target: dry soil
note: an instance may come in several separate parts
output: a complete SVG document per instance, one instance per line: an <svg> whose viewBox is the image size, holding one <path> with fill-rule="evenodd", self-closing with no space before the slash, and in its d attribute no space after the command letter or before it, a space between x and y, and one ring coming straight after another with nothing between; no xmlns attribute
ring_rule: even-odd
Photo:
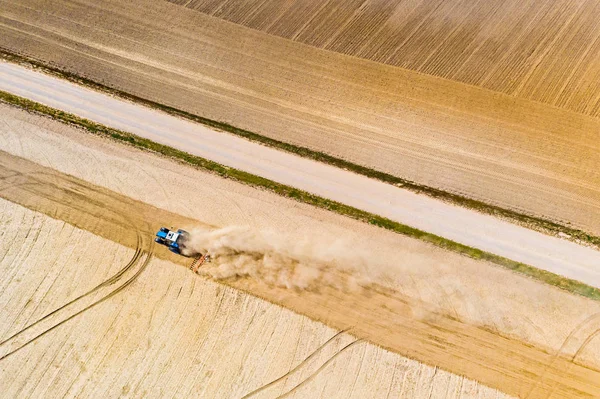
<svg viewBox="0 0 600 399"><path fill-rule="evenodd" d="M594 0L572 1L563 0L539 1L534 0L484 1L440 0L333 0L325 2L287 1L283 3L271 0L167 0L209 15L274 35L313 46L470 84L595 116L600 116L600 5Z"/></svg>
<svg viewBox="0 0 600 399"><path fill-rule="evenodd" d="M498 10L483 8L489 19L498 23L481 39L482 47L468 47L470 68L454 69L468 77L488 72L500 92L457 81L325 50L261 32L167 2L152 0L94 2L90 1L2 0L0 10L0 47L28 56L136 95L285 141L315 149L402 177L507 208L567 224L600 235L600 120L585 113L598 103L596 47L598 45L594 1L568 2L547 1L531 24L518 30L509 18L528 19L534 3L513 14L516 3L503 3ZM438 45L426 46L435 56L419 53L419 59L445 60L454 66L453 58L466 56L445 54L447 43L462 43L461 27L467 26L484 2L465 11L466 2L443 2L421 26L435 25L453 6L459 13L450 13L454 22L430 34ZM390 23L403 15L402 6L430 7L430 2L403 2L372 40L384 39ZM370 21L369 13L379 2L365 2L352 19ZM495 43L502 59L497 62L488 54ZM589 39L590 48L580 47L579 33ZM557 17L564 14L574 17L570 23ZM491 60L492 66L481 61L481 53ZM503 93L502 81L511 93L517 96ZM224 11L235 2L222 2ZM414 51L426 48L412 45ZM513 58L524 60L513 65ZM574 71L570 78L564 71Z"/></svg>
<svg viewBox="0 0 600 399"><path fill-rule="evenodd" d="M1 139L3 188L0 192L3 198L131 248L120 250L125 260L110 263L109 271L125 266L137 248L142 250L128 273L142 272L114 300L132 295L130 312L148 312L150 321L137 315L141 325L152 325L153 306L144 307L144 293L131 294L142 277L151 288L165 283L173 296L180 287L176 282L170 285L163 281L171 273L182 278L192 273L172 262L189 267L189 263L171 255L163 248L152 248L147 241L159 224L192 227L244 225L258 231L270 231L291 242L321 243L336 236L332 245L353 249L357 262L341 271L328 271L319 289L289 289L247 276L225 279L224 283L283 306L339 330L350 328L351 335L445 370L464 375L515 396L545 397L552 392L556 397L593 396L600 392L598 364L600 309L597 303L546 286L493 266L453 254L417 241L240 185L70 128L57 122L2 105ZM153 348L151 338L135 339L135 334L128 343L148 345L124 348L124 353L136 353L136 375L132 379L140 382L146 349ZM9 364L36 349L35 343L2 361ZM66 343L68 354L59 350L41 355L59 358L80 353ZM8 294L9 300L27 304L34 282L25 294ZM37 244L50 251L64 251L64 247L42 240ZM220 306L242 308L239 317L247 317L242 300ZM20 327L6 327L4 338L34 318L22 320ZM335 284L349 275L355 279L356 285ZM17 388L27 386L29 371L24 371ZM185 323L202 323L203 317L190 317ZM115 378L119 378L108 364L104 370ZM99 278L111 272L93 269ZM167 294L157 289L156 300ZM312 351L334 333L313 345ZM149 253L156 261L144 263ZM52 342L52 331L42 338ZM275 369L282 374L293 367ZM87 286L92 287L97 280L90 278ZM225 311L210 310L217 317ZM96 247L96 257L105 255ZM114 317L115 323L130 323ZM84 346L93 355L93 345ZM205 280L195 276L188 282ZM203 328L217 328L213 322ZM11 263L12 270L24 274ZM112 351L102 352L111 359ZM52 298L43 291L37 295ZM358 350L356 343L347 350ZM123 362L120 352L115 361ZM77 389L96 389L87 385ZM167 328L157 321L157 328ZM168 300L162 305L170 309Z"/></svg>
<svg viewBox="0 0 600 399"><path fill-rule="evenodd" d="M3 276L0 298L0 337L2 341L100 284L134 261L134 268L144 267L144 271L122 291L66 322L76 309L58 312L17 336L21 345L33 339L32 344L0 361L0 396L4 398L25 397L96 397L175 398L198 397L238 398L256 391L251 398L273 398L280 395L295 398L323 398L408 397L487 398L508 397L476 382L400 356L282 308L239 291L198 277L185 268L155 257L145 266L143 257L136 260L136 251L53 218L0 199L2 236L0 270ZM75 302L78 307L83 302L94 303L126 283L127 276L117 279L107 292L96 292ZM38 338L34 338L56 325L54 329ZM0 350L5 351L7 344L1 343Z"/></svg>

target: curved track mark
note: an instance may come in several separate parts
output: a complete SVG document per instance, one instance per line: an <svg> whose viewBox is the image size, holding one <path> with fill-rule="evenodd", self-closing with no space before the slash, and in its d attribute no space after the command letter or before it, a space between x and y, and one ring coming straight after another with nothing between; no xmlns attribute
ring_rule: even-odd
<svg viewBox="0 0 600 399"><path fill-rule="evenodd" d="M341 331L340 331L334 335L315 350L307 357L292 369L286 373L274 380L245 395L240 399L247 399L257 394L274 385L280 381L294 373L313 358L319 353L327 346L337 338L350 329L346 329Z"/></svg>
<svg viewBox="0 0 600 399"><path fill-rule="evenodd" d="M137 238L137 243L135 252L131 260L121 269L115 274L85 293L73 299L67 303L61 306L29 325L0 342L0 347L19 336L21 333L25 332L31 328L55 314L61 310L90 295L97 291L101 288L112 284L118 281L122 276L125 273L136 264L142 254L141 245L142 240L140 234L136 230Z"/></svg>
<svg viewBox="0 0 600 399"><path fill-rule="evenodd" d="M587 346L596 336L600 335L600 328L599 328L589 335L586 339L574 354L571 358L571 362L568 366L566 371L569 372L572 366L575 362L577 358L581 353ZM548 393L547 399L550 399L553 395L557 388L557 384L554 383L549 394ZM594 316L600 315L599 313Z"/></svg>
<svg viewBox="0 0 600 399"><path fill-rule="evenodd" d="M554 364L569 345L570 343L574 342L579 338L579 334L587 327L594 326L600 326L600 311L590 316L574 328L564 341L563 343L545 369L543 373L524 397L526 399L530 397L536 389L542 385L545 377L550 369L554 368ZM584 348L600 331L597 327L592 334L588 336L584 342L575 353L572 357L569 365L569 369L576 358ZM550 392L548 398L552 396L557 387L556 382L552 387Z"/></svg>
<svg viewBox="0 0 600 399"><path fill-rule="evenodd" d="M132 277L123 284L96 301L85 307L81 310L71 315L19 346L15 349L1 356L0 361L8 357L50 331L62 324L114 295L119 292L134 281L145 268L152 256L153 241L147 251L142 250L143 239L138 229L133 228L134 224L129 219L126 215L122 215L135 232L136 236L136 248L133 256L127 264L116 273L90 290L73 299L13 334L9 337L0 342L0 348L10 343L18 338L22 334L61 311L81 300L93 294L102 288L117 283L123 276L127 272L133 268L139 261L144 252L148 255L140 268ZM0 181L5 181L12 177L37 175L41 174L48 175L52 174L43 172L23 173L16 171L13 175L0 177ZM8 186L2 187L3 189L22 186L30 184L35 184L35 182L17 182Z"/></svg>
<svg viewBox="0 0 600 399"><path fill-rule="evenodd" d="M363 341L361 339L357 339L344 347L337 352L324 363L314 372L306 379L301 382L295 386L289 391L278 397L277 399L281 399L287 397L292 394L296 391L302 386L306 384L316 377L319 373L329 365L337 357L344 352L353 346Z"/></svg>
<svg viewBox="0 0 600 399"><path fill-rule="evenodd" d="M152 257L152 252L148 252L146 257L139 270L128 280L123 284L103 297L63 320L46 330L36 336L22 345L8 353L0 357L0 362L27 346L46 334L63 324L86 311L117 294L124 289L139 277L140 274L144 271Z"/></svg>

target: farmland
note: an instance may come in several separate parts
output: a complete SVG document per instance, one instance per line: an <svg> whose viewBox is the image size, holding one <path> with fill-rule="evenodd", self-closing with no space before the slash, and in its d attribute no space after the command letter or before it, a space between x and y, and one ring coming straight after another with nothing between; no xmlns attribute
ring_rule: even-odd
<svg viewBox="0 0 600 399"><path fill-rule="evenodd" d="M70 224L66 231L91 241L90 245L108 245L120 259L106 259L107 266L84 267L93 260L71 246L65 248L23 231L7 249L6 266L15 273L14 246L32 245L31 256L41 256L60 269L66 251L74 250L73 263L64 273L85 273L78 268L90 269L87 287L61 287L56 297L40 292L33 296L51 299L54 306L93 286L119 269L139 246L154 259L143 267L143 256L132 272L144 267L138 279L107 303L125 301L124 315L130 312L139 316L114 319L114 312L99 305L83 315L109 313L105 322L125 323L122 331L135 331L133 321L161 325L152 319L166 303L179 303L177 292L193 291L193 300L188 297L163 317L181 317L190 328L201 328L180 314L194 303L207 303L206 312L215 312L211 293L196 287L199 283L236 298L221 304L220 308L261 306L268 310L273 305L235 293L233 287L283 306L339 330L350 328L349 335L331 347L332 352L358 339L371 342L426 363L440 365L442 369L461 374L516 396L531 391L533 397L543 396L551 389L595 389L598 342L596 337L598 302L579 298L496 267L438 249L427 244L337 216L195 170L152 155L88 135L54 121L4 106L0 109L5 118L0 142L5 187L1 197L26 208L14 208L25 215L6 220L12 226L29 219L47 220L45 214ZM225 226L242 223L259 231L271 230L291 242L334 235L352 250L355 261L362 267L347 268L347 273L361 271L368 288L354 290L325 285L318 290L291 290L242 276L221 280L232 288L223 288L186 270L187 262L138 242L132 230L147 238L163 219L184 226ZM26 311L14 327L5 327L4 339L19 326L54 307L44 302L32 317L26 302L37 286L50 288L43 269L30 281L23 277L15 279L4 300L25 304ZM429 387L458 394L472 382L443 374L443 382ZM143 356L140 341L132 339L114 354L115 361ZM110 361L98 359L86 340L66 341L66 348L82 344L109 377L115 378ZM301 359L336 333L323 327L322 339L309 345L293 359ZM4 362L18 368L18 359L36 351L37 345L27 346ZM275 367L252 386L258 387L291 367ZM569 364L573 378L560 379L569 357L575 356L578 362ZM136 297L149 297L148 313L134 306ZM379 356L397 356L374 348L366 358L376 362ZM36 375L32 370L21 372L22 383L10 387L17 389ZM287 312L287 316L306 326L313 322ZM158 372L135 368L134 377ZM70 357L56 349L48 349L59 359ZM87 325L74 320L60 329ZM467 355L478 367L471 367L460 359ZM359 342L351 352L363 358ZM311 369L317 369L327 359L321 356ZM204 315L189 317L204 326ZM52 331L41 340L52 345ZM57 254L48 255L43 248L56 248ZM8 170L17 167L27 179ZM181 391L197 393L191 385ZM166 356L161 350L148 356ZM393 379L384 368L381 375Z"/></svg>
<svg viewBox="0 0 600 399"><path fill-rule="evenodd" d="M399 356L276 306L231 288L203 279L168 261L154 258L146 264L144 254L133 269L144 268L143 272L125 289L67 322L60 322L74 313L73 309L55 315L44 325L24 333L29 340L57 323L57 328L36 339L33 344L2 360L0 375L2 397L117 397L163 397L167 392L174 397L241 397L282 376L285 370L291 370L288 376L251 397L264 398L288 392L299 385L288 397L364 397L369 393L385 395L389 391L415 396L447 392L447 397L499 398L504 396L477 383ZM7 201L0 200L2 230L13 236L11 240L3 240L0 250L3 256L0 268L4 276L0 310L5 316L0 324L3 339L106 280L135 257L134 250ZM125 276L109 288L114 290L125 284ZM108 292L98 293L93 300L99 300ZM240 345L229 345L229 339L239 341ZM321 374L317 370L330 360ZM243 374L238 371L240 364L245 368ZM7 344L0 345L3 355Z"/></svg>
<svg viewBox="0 0 600 399"><path fill-rule="evenodd" d="M192 274L180 258L153 249L147 239L155 223L165 220L201 228L202 223L158 209L52 170L2 153L2 195L27 205L27 209L2 199L2 231L12 238L2 241L2 271L5 276L1 310L3 315L1 357L57 324L57 328L36 339L35 343L2 360L1 376L3 394L14 396L111 396L122 395L159 397L170 391L175 397L203 396L240 397L276 379L274 383L251 397L268 397L295 389L291 397L363 397L374 392L422 396L432 392L447 393L448 397L504 397L493 390L464 378L406 359L259 299ZM3 149L18 148L27 156L81 176L129 194L146 195L149 191L166 194L159 202L164 205L172 201L173 187L182 185L198 188L198 195L178 204L177 210L196 216L201 213L216 222L239 222L240 217L260 218L274 199L241 187L232 191L229 183L189 170L182 179L163 185L155 178L166 167L174 178L178 166L96 139L86 138L72 128L2 107L6 123L2 132ZM74 298L78 307L60 312L17 337L16 343L8 337ZM238 209L232 215L209 207L215 196ZM129 272L95 293L92 288L118 273L125 266ZM82 300L90 307L80 317L61 322L80 309ZM293 221L307 226L310 213L305 211ZM223 337L240 340L245 345L233 346ZM289 219L289 211L270 221ZM6 170L10 167L20 169L21 175ZM245 368L242 376L237 370L241 364ZM224 352L228 357L227 365L222 361ZM127 173L114 174L119 167ZM93 305L109 294L105 302ZM44 211L50 217L29 209ZM290 369L283 380L276 380ZM58 139L64 146L55 147Z"/></svg>
<svg viewBox="0 0 600 399"><path fill-rule="evenodd" d="M535 230L542 244L531 250L546 267L553 262L548 243L600 245L600 4L594 1L332 0L325 1L211 0L0 0L0 62L19 63L130 101L117 110L51 84L38 90L63 104L43 115L21 109L26 99L0 104L0 397L131 397L316 398L415 397L420 398L597 397L600 390L600 302L583 290L575 296L558 276L553 286L488 261L478 251L449 252L448 237L433 236L445 213L432 206L410 213L419 220L426 212L435 225L416 229L380 213L376 219L338 211L354 205L310 189L320 184L340 193L343 180L320 180L302 168L304 186L285 175L298 154L323 169L325 162L343 177L358 173L395 192L430 196L456 207L463 228L477 210ZM160 226L190 230L197 246L216 255L196 273L189 270L191 259L174 255L152 240ZM368 202L401 214L409 204L352 180L347 186L352 199L363 188ZM484 222L476 238L518 252L525 241L511 236L516 248ZM2 70L0 80L33 99L30 81ZM439 238L437 245L386 227L381 220ZM593 262L582 267L572 252L563 251L565 265L594 274ZM203 136L188 127L190 121L205 124ZM76 120L62 111L77 114L80 128L59 121ZM223 156L219 160L192 150L197 148ZM282 176L281 180L259 173L261 167ZM304 194L330 205L311 206ZM272 163L267 151L291 162ZM116 121L127 121L112 130L100 125ZM153 108L137 114L140 104Z"/></svg>
<svg viewBox="0 0 600 399"><path fill-rule="evenodd" d="M242 1L236 0L217 1L211 0L168 0L206 14L270 34L320 48L367 59L477 86L522 98L541 102L592 116L600 116L600 5L594 0L573 1L555 0L540 2L536 0L492 2L451 0L385 1L363 0L335 0L324 2L287 1L283 7L280 2L269 0Z"/></svg>
<svg viewBox="0 0 600 399"><path fill-rule="evenodd" d="M80 1L46 2L30 0L25 3L6 0L3 6L0 41L1 47L44 62L116 89L210 119L230 124L283 142L305 147L435 188L528 215L571 226L595 235L600 234L600 166L598 140L599 120L586 115L470 85L312 47L237 25L173 4L151 0L139 0L133 3Z"/></svg>

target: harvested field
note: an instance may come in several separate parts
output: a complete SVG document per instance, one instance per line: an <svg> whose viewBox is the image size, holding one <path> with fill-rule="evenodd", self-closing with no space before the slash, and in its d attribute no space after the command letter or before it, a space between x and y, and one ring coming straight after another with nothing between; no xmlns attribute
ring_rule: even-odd
<svg viewBox="0 0 600 399"><path fill-rule="evenodd" d="M73 311L53 315L37 334L54 325L58 326L13 355L0 361L0 387L3 397L117 397L158 398L167 395L178 398L193 397L239 398L279 378L289 369L289 375L250 397L271 398L292 391L287 397L356 398L390 396L424 397L432 391L437 397L458 398L502 398L506 396L472 381L402 357L329 328L322 324L236 290L201 278L168 261L153 258L134 282L114 296L69 321L62 323ZM136 257L134 250L10 202L0 199L2 233L11 237L0 242L3 289L0 294L0 339L4 339L102 282ZM28 330L18 338L33 338L33 330ZM124 284L125 275L111 289ZM8 346L2 342L3 355Z"/></svg>
<svg viewBox="0 0 600 399"><path fill-rule="evenodd" d="M131 248L122 252L125 259L138 244L120 232L126 224L145 237L159 222L217 226L246 225L258 231L270 230L292 242L338 236L336 244L351 247L361 268L351 267L344 272L361 273L364 288L344 289L326 284L318 290L290 290L240 275L223 281L228 285L264 298L340 330L351 328L351 334L431 365L462 374L513 395L546 397L552 390L557 397L572 396L575 388L581 396L592 396L599 388L598 341L597 337L599 304L543 285L498 268L434 248L426 244L237 184L79 131L56 122L2 105L0 110L5 122L0 127L0 145L3 182L2 197L36 211L55 217ZM185 383L179 394L201 393L199 386L216 386L240 364L232 360L231 367L212 378L194 360L185 358L186 364L170 364L161 372L157 363L138 361L146 356L167 356L168 350L134 329L137 323L151 326L148 335L165 327L158 319L165 311L169 317L183 319L185 310L214 313L212 324L221 316L212 297L223 291L235 297L221 302L222 308L241 307L239 318L249 316L245 303L263 303L201 279L183 268L173 266L183 258L174 259L164 250L145 248L154 257L137 280L106 304L125 301L123 314L133 313L136 317L115 319L114 334L131 336L114 357L105 345L107 356L101 362L102 376L118 382L105 387L119 390L127 382L111 368L112 362L134 361L133 379L145 376L144 366L160 376L153 392L169 389L178 381L171 378L174 369L183 370L191 363L199 378ZM161 296L177 298L181 284L188 293L192 284L207 284L211 287L195 290L193 305L170 306ZM287 367L273 366L256 384L256 388L295 366L295 362L286 357ZM17 363L15 370L41 345L30 345L4 361ZM38 356L68 359L80 351L61 341L71 353L52 348ZM433 392L460 392L460 381L442 374L450 386L430 386ZM371 373L351 359L341 363L361 370L352 386L373 386L361 382ZM12 389L38 389L28 383L31 369L24 368ZM293 359L302 359L336 333L322 327L328 333ZM346 351L364 359L378 358L356 343ZM397 381L380 383L384 391L403 392ZM261 350L249 348L236 359L252 359ZM185 318L185 323L204 330L196 324L204 316ZM329 384L320 395L328 397L339 388ZM353 341L345 339L334 345L331 354ZM83 349L92 356L94 345L80 340ZM219 344L214 340L213 356L222 359ZM140 309L140 298L150 297L147 310ZM357 375L345 369L339 373L351 381ZM212 304L214 310L195 310L206 301ZM288 325L275 313L272 318L278 326ZM307 385L320 390L319 376ZM187 345L169 341L166 347L181 348ZM86 315L107 311L98 305ZM176 337L186 337L184 326L179 328ZM53 345L49 333L40 342ZM86 323L73 320L73 324L85 329ZM342 397L352 396L352 391L339 391ZM285 389L291 389L296 382L289 381ZM66 386L54 383L58 392ZM366 264L360 254L369 254ZM195 360L204 361L201 351ZM151 377L138 384L150 384Z"/></svg>
<svg viewBox="0 0 600 399"><path fill-rule="evenodd" d="M591 116L600 116L600 6L596 0L569 1L565 0L538 1L534 0L493 2L488 1L440 0L333 0L325 2L288 1L283 3L271 0L246 1L236 0L167 0L209 15L267 33L313 46L449 79L579 112Z"/></svg>
<svg viewBox="0 0 600 399"><path fill-rule="evenodd" d="M4 0L0 18L0 47L35 58L115 88L164 104L253 131L286 142L307 147L420 183L531 215L570 225L596 235L600 234L600 193L599 120L582 114L460 83L315 48L259 32L165 2L145 0L124 4L120 2L65 1L48 3L40 0L22 2ZM221 10L229 12L226 3Z"/></svg>

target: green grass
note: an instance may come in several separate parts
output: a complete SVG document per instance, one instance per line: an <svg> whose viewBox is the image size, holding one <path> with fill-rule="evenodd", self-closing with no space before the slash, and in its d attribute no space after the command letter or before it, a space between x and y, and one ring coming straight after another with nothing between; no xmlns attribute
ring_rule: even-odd
<svg viewBox="0 0 600 399"><path fill-rule="evenodd" d="M70 81L132 101L180 117L223 131L281 150L337 167L415 192L510 221L547 234L554 234L563 233L569 235L572 239L592 245L600 250L600 237L589 234L584 231L540 218L520 213L431 187L418 184L412 181L341 159L328 154L277 140L222 122L209 119L139 97L98 83L93 81L22 56L0 49L0 58L10 62L24 64Z"/></svg>
<svg viewBox="0 0 600 399"><path fill-rule="evenodd" d="M600 290L577 281L518 262L452 241L447 239L341 203L324 198L280 183L211 161L129 133L107 127L83 118L38 103L0 90L0 101L19 107L27 111L50 117L65 123L85 129L89 132L145 150L153 152L235 181L257 188L263 189L300 202L324 209L401 234L424 241L439 247L476 259L484 260L575 294L596 300L600 300Z"/></svg>

